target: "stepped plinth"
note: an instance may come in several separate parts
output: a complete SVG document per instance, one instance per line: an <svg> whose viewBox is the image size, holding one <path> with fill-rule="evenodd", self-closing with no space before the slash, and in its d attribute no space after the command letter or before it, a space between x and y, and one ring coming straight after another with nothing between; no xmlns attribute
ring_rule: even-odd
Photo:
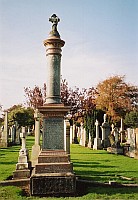
<svg viewBox="0 0 138 200"><path fill-rule="evenodd" d="M31 178L31 184L30 186L31 190L31 194L37 196L45 196L49 195L52 196L71 195L75 193L76 189L76 180L75 176L73 172L73 165L70 161L70 155L66 151L66 137L64 133L64 124L65 116L71 107L65 106L61 103L60 90L61 68L60 70L61 52L61 47L63 47L65 43L64 41L60 39L60 36L57 30L57 26L59 19L54 13L49 20L53 23L52 30L49 35L48 39L44 41L44 45L46 48L46 52L48 68L48 77L47 90L46 101L42 107L38 107L39 112L43 115L43 128L42 149L38 157L37 162L33 170Z"/></svg>

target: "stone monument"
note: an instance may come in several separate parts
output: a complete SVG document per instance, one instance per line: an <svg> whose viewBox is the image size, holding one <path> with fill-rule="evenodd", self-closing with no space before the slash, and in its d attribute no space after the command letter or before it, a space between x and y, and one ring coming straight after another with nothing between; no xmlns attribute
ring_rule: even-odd
<svg viewBox="0 0 138 200"><path fill-rule="evenodd" d="M110 134L110 127L108 123L107 121L106 123L106 114L104 114L104 122L102 124L102 144L103 148L106 148L110 146L109 138L108 137Z"/></svg>
<svg viewBox="0 0 138 200"><path fill-rule="evenodd" d="M30 168L29 155L28 149L26 147L26 136L25 127L22 127L22 132L20 133L20 137L22 141L22 145L20 150L19 152L18 163L16 165L16 169L13 173L13 179L17 179L28 178L30 177Z"/></svg>
<svg viewBox="0 0 138 200"><path fill-rule="evenodd" d="M40 112L39 114L38 109L36 109L34 114L35 124L35 143L32 147L32 151L31 158L32 166L33 168L38 161L38 156L40 152Z"/></svg>
<svg viewBox="0 0 138 200"><path fill-rule="evenodd" d="M49 20L52 24L52 30L49 35L48 39L44 40L44 45L46 48L47 63L48 71L47 96L46 101L43 106L38 108L39 112L43 115L43 130L42 145L42 149L38 157L38 164L35 165L31 178L30 183L31 181L30 189L31 187L31 195L40 196L45 196L49 195L52 196L71 195L75 193L76 189L76 178L73 172L73 166L70 161L70 157L67 151L65 151L65 145L64 122L64 117L70 109L70 107L65 106L61 103L60 90L61 69L60 65L61 59L61 47L63 47L65 43L64 41L60 39L60 36L57 30L57 26L60 19L54 13Z"/></svg>
<svg viewBox="0 0 138 200"><path fill-rule="evenodd" d="M4 116L4 129L1 134L0 148L1 147L8 147L8 113L9 112L5 111Z"/></svg>
<svg viewBox="0 0 138 200"><path fill-rule="evenodd" d="M93 149L97 150L102 148L101 142L101 138L99 138L99 123L97 119L95 123L96 129L96 138L94 138L94 142Z"/></svg>

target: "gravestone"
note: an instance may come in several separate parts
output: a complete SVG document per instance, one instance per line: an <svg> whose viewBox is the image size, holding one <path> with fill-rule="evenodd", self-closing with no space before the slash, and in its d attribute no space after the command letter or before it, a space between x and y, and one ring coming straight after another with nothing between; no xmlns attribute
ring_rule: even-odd
<svg viewBox="0 0 138 200"><path fill-rule="evenodd" d="M111 133L108 137L109 137L110 145L111 146L107 148L107 151L114 154L123 154L123 149L120 145L119 138L119 132L116 126Z"/></svg>
<svg viewBox="0 0 138 200"><path fill-rule="evenodd" d="M121 121L120 134L120 142L122 143L126 142L126 138L125 140L126 135L125 137L124 124L123 119L121 117Z"/></svg>
<svg viewBox="0 0 138 200"><path fill-rule="evenodd" d="M102 144L103 148L106 148L110 146L109 137L108 137L110 134L110 127L108 123L107 121L106 123L106 114L104 114L104 122L102 124Z"/></svg>
<svg viewBox="0 0 138 200"><path fill-rule="evenodd" d="M33 168L38 161L38 156L40 152L40 114L38 110L39 109L36 109L34 114L35 124L35 143L32 147L32 151L31 158L32 166Z"/></svg>
<svg viewBox="0 0 138 200"><path fill-rule="evenodd" d="M82 145L83 132L83 123L81 122L80 126L81 124L80 129L80 145Z"/></svg>
<svg viewBox="0 0 138 200"><path fill-rule="evenodd" d="M65 134L64 139L65 137L65 150L69 155L70 153L70 124L68 119L67 118L64 122L65 128L64 127Z"/></svg>
<svg viewBox="0 0 138 200"><path fill-rule="evenodd" d="M1 138L0 147L8 147L8 113L9 112L5 111L4 116L4 128L1 134Z"/></svg>
<svg viewBox="0 0 138 200"><path fill-rule="evenodd" d="M31 165L30 167L29 156L29 152L27 148L26 147L26 136L25 127L22 127L22 132L20 133L20 137L22 141L22 145L20 150L19 152L18 163L16 165L16 169L13 173L13 179L18 179L29 178L30 176L30 169Z"/></svg>
<svg viewBox="0 0 138 200"><path fill-rule="evenodd" d="M95 123L96 129L96 138L94 138L94 142L93 149L96 150L101 149L102 148L101 143L101 138L99 138L99 123L97 119Z"/></svg>
<svg viewBox="0 0 138 200"><path fill-rule="evenodd" d="M75 176L73 172L73 166L70 161L70 157L67 151L65 151L65 145L64 122L64 117L70 109L71 107L65 106L61 103L60 90L60 81L61 77L60 73L61 69L60 65L61 59L61 47L63 47L65 43L64 41L60 39L60 36L57 30L57 25L60 20L54 13L49 20L52 22L52 30L49 35L48 39L44 40L44 46L46 47L46 51L48 71L47 96L46 101L43 106L38 108L39 112L43 115L43 130L42 145L42 149L38 157L38 164L36 164L32 173L31 179L30 181L31 195L39 196L52 195L71 195L75 193L76 189L76 180Z"/></svg>
<svg viewBox="0 0 138 200"><path fill-rule="evenodd" d="M136 128L135 131L136 139L135 150L135 154L134 158L137 159L138 159L138 128Z"/></svg>
<svg viewBox="0 0 138 200"><path fill-rule="evenodd" d="M14 124L11 128L12 140L12 144L14 145L15 144L16 136L16 128Z"/></svg>
<svg viewBox="0 0 138 200"><path fill-rule="evenodd" d="M92 146L92 144L91 133L89 132L88 144L88 148L91 148Z"/></svg>
<svg viewBox="0 0 138 200"><path fill-rule="evenodd" d="M73 142L73 126L70 126L70 144L74 143Z"/></svg>
<svg viewBox="0 0 138 200"><path fill-rule="evenodd" d="M129 157L135 157L135 149L136 145L135 140L136 139L135 136L135 129L129 129L131 130L130 133L130 142L129 153Z"/></svg>

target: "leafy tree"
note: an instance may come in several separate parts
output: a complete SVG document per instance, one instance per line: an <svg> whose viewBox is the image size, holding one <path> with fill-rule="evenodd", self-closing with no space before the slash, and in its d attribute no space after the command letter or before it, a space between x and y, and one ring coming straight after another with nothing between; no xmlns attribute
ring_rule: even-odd
<svg viewBox="0 0 138 200"><path fill-rule="evenodd" d="M24 88L25 94L25 96L27 100L27 102L26 102L29 107L37 108L38 106L42 106L44 104L46 97L46 85L44 82L44 85L42 89L38 86L36 86L33 88L32 89L29 87Z"/></svg>
<svg viewBox="0 0 138 200"><path fill-rule="evenodd" d="M138 128L138 111L132 111L128 113L127 113L125 117L125 120L124 121L127 126L131 128Z"/></svg>
<svg viewBox="0 0 138 200"><path fill-rule="evenodd" d="M96 105L97 108L101 109L107 113L110 118L110 121L115 122L119 121L121 117L124 117L126 112L128 112L138 105L138 88L129 84L125 83L124 78L126 77L122 76L113 76L101 82L97 85L97 93L95 101Z"/></svg>
<svg viewBox="0 0 138 200"><path fill-rule="evenodd" d="M34 113L33 109L29 107L27 108L26 108L21 105L14 105L14 106L8 109L8 113L9 111L8 116L9 124L12 125L16 122L15 121L18 123L19 127L24 126L32 126L34 123Z"/></svg>

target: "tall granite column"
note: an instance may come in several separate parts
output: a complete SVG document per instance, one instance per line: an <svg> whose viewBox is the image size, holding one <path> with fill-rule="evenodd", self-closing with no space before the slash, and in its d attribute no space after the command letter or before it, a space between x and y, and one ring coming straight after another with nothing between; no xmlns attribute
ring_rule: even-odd
<svg viewBox="0 0 138 200"><path fill-rule="evenodd" d="M57 25L60 20L54 13L49 20L52 22L52 30L49 35L48 39L44 40L44 46L46 47L46 51L48 74L47 90L46 101L42 107L38 107L39 112L43 115L43 129L42 146L42 150L38 157L38 164L35 165L31 179L31 194L36 196L53 195L61 195L74 194L76 187L76 180L75 176L73 172L73 166L70 161L69 150L69 146L67 149L64 133L64 118L67 113L71 107L65 106L61 102L60 90L61 68L60 64L61 60L61 48L64 46L65 42L59 38L60 36L57 30ZM67 144L69 145L69 137ZM69 134L69 129L67 131Z"/></svg>

